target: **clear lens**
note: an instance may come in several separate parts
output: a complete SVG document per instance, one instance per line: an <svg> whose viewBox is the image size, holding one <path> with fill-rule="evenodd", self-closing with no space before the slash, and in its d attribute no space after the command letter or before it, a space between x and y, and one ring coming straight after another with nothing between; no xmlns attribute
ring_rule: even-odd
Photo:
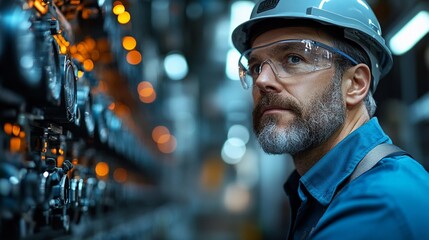
<svg viewBox="0 0 429 240"><path fill-rule="evenodd" d="M279 79L282 79L330 68L332 65L332 48L323 44L309 40L284 40L272 43L247 50L241 56L239 62L239 74L243 87L246 89L250 87L258 77L262 70L265 64L268 64Z"/></svg>

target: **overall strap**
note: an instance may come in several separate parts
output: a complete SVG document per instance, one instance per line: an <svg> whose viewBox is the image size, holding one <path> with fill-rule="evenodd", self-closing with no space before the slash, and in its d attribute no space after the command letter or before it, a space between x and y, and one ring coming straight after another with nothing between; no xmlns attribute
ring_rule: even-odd
<svg viewBox="0 0 429 240"><path fill-rule="evenodd" d="M349 182L353 181L353 180L372 168L372 167L376 165L379 161L388 156L399 155L409 155L409 154L397 146L389 143L383 143L370 150L367 154L359 163L349 178Z"/></svg>
<svg viewBox="0 0 429 240"><path fill-rule="evenodd" d="M367 154L359 163L348 179L344 183L340 185L335 194L333 199L340 193L345 186L358 177L373 167L381 160L386 157L396 156L403 155L407 155L412 156L397 146L393 144L387 143L383 143L378 145L367 153Z"/></svg>
<svg viewBox="0 0 429 240"><path fill-rule="evenodd" d="M345 186L358 177L375 166L379 161L386 157L389 157L403 155L411 155L406 152L400 148L395 145L388 143L382 143L374 148L368 152L365 156L358 164L355 169L347 180L345 181L338 187L336 192L331 201L332 202L339 194L343 190ZM311 229L303 238L307 238L313 231L318 222L323 215L327 208L327 206L321 213L316 221L315 225Z"/></svg>

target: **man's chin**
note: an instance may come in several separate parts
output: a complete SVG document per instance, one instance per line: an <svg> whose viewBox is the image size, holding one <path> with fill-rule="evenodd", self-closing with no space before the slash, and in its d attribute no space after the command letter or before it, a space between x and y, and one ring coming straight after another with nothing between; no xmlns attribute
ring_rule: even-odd
<svg viewBox="0 0 429 240"><path fill-rule="evenodd" d="M262 148L264 152L270 155L274 155L287 154L287 152L280 151L279 149L274 149L271 145L270 147L264 146L261 145Z"/></svg>
<svg viewBox="0 0 429 240"><path fill-rule="evenodd" d="M267 115L269 116L262 116L259 120L257 125L259 130L261 131L266 127L270 127L271 131L278 132L283 132L292 126L295 120L289 117L287 118L283 117L279 117L271 115Z"/></svg>

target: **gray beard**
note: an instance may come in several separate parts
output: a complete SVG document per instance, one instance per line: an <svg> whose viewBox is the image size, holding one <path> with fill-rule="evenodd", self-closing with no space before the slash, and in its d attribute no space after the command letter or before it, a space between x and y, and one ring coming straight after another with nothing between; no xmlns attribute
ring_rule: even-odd
<svg viewBox="0 0 429 240"><path fill-rule="evenodd" d="M343 125L345 120L345 109L341 92L340 81L336 73L331 85L327 88L319 95L314 97L306 106L302 107L297 106L297 104L278 99L279 97L273 94L268 94L264 96L267 100L261 100L260 105L268 104L274 102L288 104L289 108L295 113L296 119L291 122L290 125L284 128L278 128L277 123L278 119L274 116L259 116L256 110L262 106L257 106L253 114L254 131L261 146L266 153L275 154L281 154L288 153L293 155L319 145L326 141L329 137Z"/></svg>

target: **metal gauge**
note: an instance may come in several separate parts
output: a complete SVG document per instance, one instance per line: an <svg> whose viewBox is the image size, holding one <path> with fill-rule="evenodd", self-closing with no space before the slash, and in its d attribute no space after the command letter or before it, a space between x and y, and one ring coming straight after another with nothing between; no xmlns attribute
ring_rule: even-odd
<svg viewBox="0 0 429 240"><path fill-rule="evenodd" d="M47 106L44 108L45 114L45 119L53 120L59 123L71 123L75 124L76 117L78 112L77 97L77 92L75 72L74 66L71 62L69 55L64 55L60 54L59 56L61 67L59 73L61 75L60 80L60 84L57 85L57 77L52 76L51 86L57 89L59 85L60 90L54 90L60 93L55 92L55 96L59 95L60 101L59 105L52 106Z"/></svg>
<svg viewBox="0 0 429 240"><path fill-rule="evenodd" d="M75 70L73 65L70 59L66 58L64 78L63 85L63 97L64 105L66 109L67 113L67 118L69 121L73 121L76 115L77 101L77 94L76 81Z"/></svg>
<svg viewBox="0 0 429 240"><path fill-rule="evenodd" d="M65 93L64 91L65 97L64 95L65 99L64 99L68 110L71 110L72 107L74 102L74 86L75 76L73 72L72 67L71 65L67 65L66 68L65 76L64 81L64 87Z"/></svg>

